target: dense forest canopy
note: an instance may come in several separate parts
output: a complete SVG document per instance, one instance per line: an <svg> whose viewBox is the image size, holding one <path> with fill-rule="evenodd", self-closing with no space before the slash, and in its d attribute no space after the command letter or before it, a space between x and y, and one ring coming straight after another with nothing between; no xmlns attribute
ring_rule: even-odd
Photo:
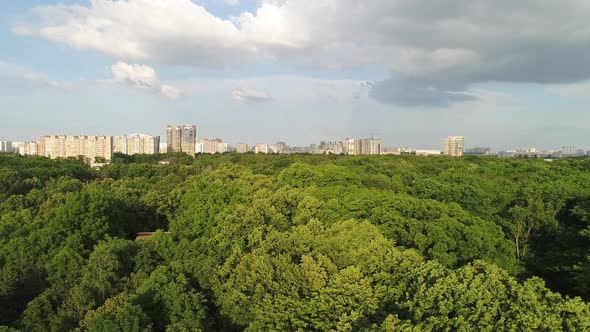
<svg viewBox="0 0 590 332"><path fill-rule="evenodd" d="M46 331L307 331L401 331L460 330L495 331L532 330L590 330L590 249L590 159L563 159L554 161L468 157L265 155L242 154L200 155L195 159L180 154L157 156L115 156L112 164L95 171L77 160L54 160L0 154L0 320L1 330ZM156 232L153 236L136 240L138 232ZM166 158L168 165L157 163Z"/></svg>

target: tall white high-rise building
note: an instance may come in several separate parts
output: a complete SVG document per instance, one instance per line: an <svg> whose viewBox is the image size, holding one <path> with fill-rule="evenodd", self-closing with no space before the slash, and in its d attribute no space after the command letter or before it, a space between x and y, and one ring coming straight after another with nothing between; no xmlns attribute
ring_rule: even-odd
<svg viewBox="0 0 590 332"><path fill-rule="evenodd" d="M351 155L377 155L381 154L382 147L382 143L381 139L371 138L365 139L361 139L347 138L344 142L343 147L344 153Z"/></svg>
<svg viewBox="0 0 590 332"><path fill-rule="evenodd" d="M361 139L360 141L361 149L361 153L359 154L368 155L377 155L381 154L381 149L382 143L381 139L370 138L368 139Z"/></svg>
<svg viewBox="0 0 590 332"><path fill-rule="evenodd" d="M12 142L10 141L0 141L0 153L9 153L13 152Z"/></svg>
<svg viewBox="0 0 590 332"><path fill-rule="evenodd" d="M455 157L459 157L463 156L464 150L464 137L462 136L450 136L443 140L443 142L444 154L447 155Z"/></svg>
<svg viewBox="0 0 590 332"><path fill-rule="evenodd" d="M140 154L158 154L160 147L160 137L158 136L143 135L137 134L131 134L133 135L119 136L114 137L113 142L114 143L113 152L121 153L129 155Z"/></svg>
<svg viewBox="0 0 590 332"><path fill-rule="evenodd" d="M571 155L576 155L576 150L578 149L574 146L563 146L561 152L562 150L562 155L568 155L573 156Z"/></svg>
<svg viewBox="0 0 590 332"><path fill-rule="evenodd" d="M186 125L182 126L167 126L167 143L168 147L167 149L168 153L173 153L182 152L194 157L197 142L196 141L196 125Z"/></svg>
<svg viewBox="0 0 590 332"><path fill-rule="evenodd" d="M360 147L359 143L361 143L356 139L352 138L348 138L344 140L344 146L343 144L344 149L344 153L350 155L355 155L360 154Z"/></svg>

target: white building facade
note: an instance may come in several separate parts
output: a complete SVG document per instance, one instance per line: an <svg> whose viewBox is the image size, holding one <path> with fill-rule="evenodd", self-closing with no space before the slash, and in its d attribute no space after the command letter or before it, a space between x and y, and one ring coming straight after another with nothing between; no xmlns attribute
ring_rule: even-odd
<svg viewBox="0 0 590 332"><path fill-rule="evenodd" d="M156 136L136 134L131 134L133 135L119 136L114 137L113 142L113 152L127 154L127 155L142 154L158 154L160 151L160 137Z"/></svg>
<svg viewBox="0 0 590 332"><path fill-rule="evenodd" d="M0 141L0 153L9 153L13 152L12 142L10 141Z"/></svg>
<svg viewBox="0 0 590 332"><path fill-rule="evenodd" d="M444 154L449 156L458 157L459 157L463 156L464 152L464 137L462 136L450 136L443 140Z"/></svg>

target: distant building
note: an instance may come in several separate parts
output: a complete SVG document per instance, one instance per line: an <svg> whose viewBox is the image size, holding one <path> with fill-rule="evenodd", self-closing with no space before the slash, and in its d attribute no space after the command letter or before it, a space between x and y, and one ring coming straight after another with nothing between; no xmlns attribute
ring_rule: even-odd
<svg viewBox="0 0 590 332"><path fill-rule="evenodd" d="M285 154L289 153L289 149L286 143L284 142L278 142L277 144L276 142L276 146L274 150L274 151L279 154Z"/></svg>
<svg viewBox="0 0 590 332"><path fill-rule="evenodd" d="M583 156L586 154L584 150L585 149L580 149L574 146L563 146L561 152L561 156Z"/></svg>
<svg viewBox="0 0 590 332"><path fill-rule="evenodd" d="M361 153L359 154L368 155L377 155L381 154L381 149L382 143L381 139L369 138L371 139L361 139Z"/></svg>
<svg viewBox="0 0 590 332"><path fill-rule="evenodd" d="M346 138L344 141L343 149L345 154L351 155L355 155L360 154L360 141L353 138Z"/></svg>
<svg viewBox="0 0 590 332"><path fill-rule="evenodd" d="M296 147L291 147L290 149L291 153L298 154L316 154L321 152L319 152L320 150L316 147L318 146L311 145L310 146Z"/></svg>
<svg viewBox="0 0 590 332"><path fill-rule="evenodd" d="M512 158L516 156L516 155L515 151L500 151L497 153L497 157L500 158Z"/></svg>
<svg viewBox="0 0 590 332"><path fill-rule="evenodd" d="M133 134L134 135L118 136L114 137L113 141L114 143L113 152L121 153L129 155L140 154L158 154L160 149L160 137L156 136Z"/></svg>
<svg viewBox="0 0 590 332"><path fill-rule="evenodd" d="M255 153L258 154L258 153L267 154L271 153L270 145L268 144L257 144L255 147Z"/></svg>
<svg viewBox="0 0 590 332"><path fill-rule="evenodd" d="M474 147L476 148L465 149L464 154L467 155L490 155L491 153L491 148L487 147Z"/></svg>
<svg viewBox="0 0 590 332"><path fill-rule="evenodd" d="M47 135L41 137L39 142L28 142L29 154L32 154L32 150L36 148L36 154L54 159L59 158L82 157L88 162L93 161L98 157L106 161L110 161L112 157L113 147L113 138L110 136L78 136L56 135ZM25 150L27 149L25 144Z"/></svg>
<svg viewBox="0 0 590 332"><path fill-rule="evenodd" d="M381 149L382 143L381 139L370 138L366 139L361 139L347 138L344 142L344 153L351 155L377 155L381 154Z"/></svg>
<svg viewBox="0 0 590 332"><path fill-rule="evenodd" d="M421 156L441 155L441 151L439 150L417 150L415 151L416 155Z"/></svg>
<svg viewBox="0 0 590 332"><path fill-rule="evenodd" d="M464 137L462 136L450 136L443 140L444 154L447 155L455 157L459 157L463 156L464 152Z"/></svg>
<svg viewBox="0 0 590 332"><path fill-rule="evenodd" d="M226 143L221 142L221 143L218 144L218 147L217 152L220 153L224 153L229 151L229 145Z"/></svg>
<svg viewBox="0 0 590 332"><path fill-rule="evenodd" d="M236 152L239 153L247 153L249 151L249 147L248 144L244 143L239 143L237 144L236 145Z"/></svg>
<svg viewBox="0 0 590 332"><path fill-rule="evenodd" d="M534 154L538 152L536 148L533 148L530 147L526 148L519 148L514 151L518 154Z"/></svg>
<svg viewBox="0 0 590 332"><path fill-rule="evenodd" d="M194 156L196 152L196 125L184 125L182 126L167 126L167 153L173 153L182 152L187 154L191 156Z"/></svg>
<svg viewBox="0 0 590 332"><path fill-rule="evenodd" d="M382 154L385 155L400 155L401 153L401 148L382 148Z"/></svg>
<svg viewBox="0 0 590 332"><path fill-rule="evenodd" d="M86 136L82 138L78 138L81 140L81 145L86 144L85 152L82 156L88 160L95 160L97 157L106 161L110 161L112 157L112 150L113 142L111 136Z"/></svg>
<svg viewBox="0 0 590 332"><path fill-rule="evenodd" d="M197 140L197 145L196 152L199 153L212 154L223 153L228 151L228 144L223 142L220 138L212 139L207 139L201 138Z"/></svg>
<svg viewBox="0 0 590 332"><path fill-rule="evenodd" d="M562 155L571 156L575 155L576 153L577 148L574 146L563 146L561 152L562 150Z"/></svg>
<svg viewBox="0 0 590 332"><path fill-rule="evenodd" d="M15 151L20 155L25 156L36 156L40 155L40 143L36 141L31 141L29 142L19 142L18 146L17 146Z"/></svg>
<svg viewBox="0 0 590 332"><path fill-rule="evenodd" d="M344 143L340 141L336 142L321 141L319 146L319 150L324 154L343 154L344 152Z"/></svg>
<svg viewBox="0 0 590 332"><path fill-rule="evenodd" d="M12 147L13 147L13 151L20 155L25 155L25 143L27 142L13 142Z"/></svg>
<svg viewBox="0 0 590 332"><path fill-rule="evenodd" d="M541 154L550 155L557 155L561 154L561 151L556 150L552 149L547 149L549 150L545 150L541 151Z"/></svg>
<svg viewBox="0 0 590 332"><path fill-rule="evenodd" d="M159 153L162 154L166 154L168 152L167 147L167 143L164 143L160 142L159 147Z"/></svg>
<svg viewBox="0 0 590 332"><path fill-rule="evenodd" d="M9 153L13 152L12 142L10 141L0 141L0 153Z"/></svg>
<svg viewBox="0 0 590 332"><path fill-rule="evenodd" d="M514 153L514 157L529 158L535 158L539 157L543 155L542 152L534 148L528 147L530 148L518 148L514 150L510 150L507 152L512 152Z"/></svg>

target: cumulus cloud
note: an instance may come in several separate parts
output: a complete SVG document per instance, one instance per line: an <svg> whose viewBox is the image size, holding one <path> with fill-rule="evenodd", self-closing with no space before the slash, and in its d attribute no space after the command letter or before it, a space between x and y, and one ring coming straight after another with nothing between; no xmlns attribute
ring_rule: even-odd
<svg viewBox="0 0 590 332"><path fill-rule="evenodd" d="M128 84L160 93L167 98L174 99L178 97L182 94L182 90L172 86L163 84L158 77L154 69L146 65L134 64L128 64L122 61L118 61L117 63L113 64L111 68L114 80L120 83Z"/></svg>
<svg viewBox="0 0 590 332"><path fill-rule="evenodd" d="M257 102L268 102L273 100L270 94L250 88L239 88L232 91L232 95L234 99L238 101Z"/></svg>
<svg viewBox="0 0 590 332"><path fill-rule="evenodd" d="M245 42L234 24L230 21L221 19L211 14L203 7L196 4L189 0L126 0L122 1L100 0L93 0L88 7L77 5L70 6L54 5L36 7L30 11L42 20L36 32L40 37L84 50L94 50L121 59L136 61L212 66L226 65L244 59L251 58L255 50ZM27 30L22 27L18 30Z"/></svg>
<svg viewBox="0 0 590 332"><path fill-rule="evenodd" d="M47 6L34 8L32 12L41 19L38 27L20 26L12 28L16 33L36 35L77 48L93 50L128 60L210 67L263 62L284 61L288 63L338 68L371 65L382 66L391 72L392 80L377 82L371 95L381 101L403 105L446 105L471 98L465 92L473 84L492 81L541 83L546 84L578 82L590 78L590 67L585 64L590 49L590 30L587 25L590 2L583 0L544 1L530 0L515 1L511 0L444 0L433 2L409 0L262 0L257 10L243 13L229 20L214 16L205 9L189 0L94 0L87 6Z"/></svg>
<svg viewBox="0 0 590 332"><path fill-rule="evenodd" d="M112 83L125 84L141 88L155 92L167 98L173 99L177 98L183 94L182 90L176 87L162 83L153 68L143 65L128 64L124 62L120 61L111 66L112 78L105 80L80 80L70 81L56 80L36 70L0 61L0 85L10 88L7 90L22 92L29 90L47 91L48 88L54 91L69 92L75 91L85 86L90 86L95 87L107 85L113 86Z"/></svg>

